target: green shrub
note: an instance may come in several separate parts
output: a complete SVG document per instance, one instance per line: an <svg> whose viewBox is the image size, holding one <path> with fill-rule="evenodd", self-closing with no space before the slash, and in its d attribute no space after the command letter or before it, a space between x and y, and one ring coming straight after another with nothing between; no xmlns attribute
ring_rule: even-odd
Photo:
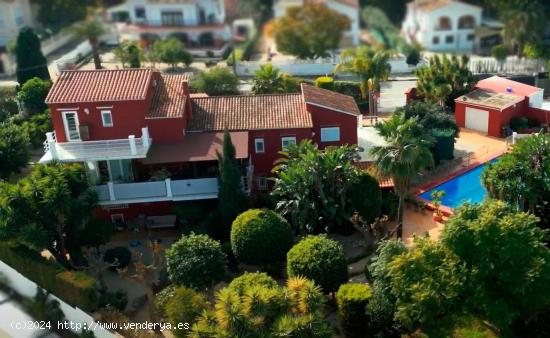
<svg viewBox="0 0 550 338"><path fill-rule="evenodd" d="M324 235L308 236L293 247L287 254L287 272L289 277L302 276L313 281L322 288L323 292L327 293L336 291L341 284L345 283L348 279L348 274L347 265L342 246Z"/></svg>
<svg viewBox="0 0 550 338"><path fill-rule="evenodd" d="M505 61L508 54L508 49L505 45L501 44L493 47L492 46L491 52L492 56L498 61L501 62Z"/></svg>
<svg viewBox="0 0 550 338"><path fill-rule="evenodd" d="M366 284L356 284L348 283L340 286L337 293L336 300L337 300L339 324L346 338L360 338L365 336L367 325L366 307L372 294L370 287Z"/></svg>
<svg viewBox="0 0 550 338"><path fill-rule="evenodd" d="M94 310L97 306L98 302L98 297L96 281L95 279L79 271L64 271L57 274L57 291L55 294L69 304L76 306L86 311Z"/></svg>
<svg viewBox="0 0 550 338"><path fill-rule="evenodd" d="M102 294L99 299L99 308L113 307L120 311L124 311L128 302L127 294L124 290L120 289L114 292L106 292Z"/></svg>
<svg viewBox="0 0 550 338"><path fill-rule="evenodd" d="M18 93L17 97L22 106L25 111L29 113L34 114L42 113L47 107L45 100L50 88L52 84L50 80L44 80L37 77L34 77L23 84Z"/></svg>
<svg viewBox="0 0 550 338"><path fill-rule="evenodd" d="M331 77L327 76L323 76L315 79L315 86L321 88L329 90L334 90L335 88L334 79Z"/></svg>
<svg viewBox="0 0 550 338"><path fill-rule="evenodd" d="M173 295L165 305L164 311L168 320L172 325L177 327L178 323L193 323L200 314L209 307L209 303L206 297L202 294L190 288L180 286L175 289ZM177 337L187 337L188 330L176 330L171 331Z"/></svg>
<svg viewBox="0 0 550 338"><path fill-rule="evenodd" d="M53 129L52 123L49 110L46 110L45 112L33 115L29 119L20 121L21 128L26 135L28 135L31 144L33 148L38 148L42 146L46 138L45 134Z"/></svg>
<svg viewBox="0 0 550 338"><path fill-rule="evenodd" d="M155 295L155 313L160 319L164 320L168 320L166 316L165 308L168 301L174 297L175 290L177 289L177 285L170 285L163 289Z"/></svg>
<svg viewBox="0 0 550 338"><path fill-rule="evenodd" d="M7 178L14 173L18 173L20 169L26 166L29 160L30 154L30 144L28 136L23 131L20 127L12 123L0 123L0 179Z"/></svg>
<svg viewBox="0 0 550 338"><path fill-rule="evenodd" d="M433 129L431 132L432 137L434 137L435 141L434 145L432 147L432 152L434 160L436 164L440 162L440 160L450 160L454 158L455 132L454 130L450 129Z"/></svg>
<svg viewBox="0 0 550 338"><path fill-rule="evenodd" d="M253 37L247 40L242 46L242 54L240 59L238 60L245 61L249 61L252 56L255 50L256 45L259 39L260 35L259 33L256 33Z"/></svg>
<svg viewBox="0 0 550 338"><path fill-rule="evenodd" d="M16 99L16 91L15 87L0 86L0 122L4 122L8 117L18 114L18 107Z"/></svg>
<svg viewBox="0 0 550 338"><path fill-rule="evenodd" d="M237 216L232 225L230 238L233 252L238 260L244 263L254 265L264 265L275 264L284 261L286 254L293 244L293 235L289 223L279 215L272 211L267 209L250 209Z"/></svg>
<svg viewBox="0 0 550 338"><path fill-rule="evenodd" d="M369 174L363 173L358 177L358 181L353 184L350 189L350 194L351 202L355 211L358 212L365 222L371 224L381 215L382 194L377 180Z"/></svg>
<svg viewBox="0 0 550 338"><path fill-rule="evenodd" d="M224 276L227 262L220 243L205 235L190 234L190 235L184 236L170 247L166 252L167 271L171 281L176 284L199 288L211 286L215 282L220 281Z"/></svg>
<svg viewBox="0 0 550 338"><path fill-rule="evenodd" d="M246 271L244 274L232 280L228 287L230 289L234 291L241 296L245 293L246 290L255 286L259 286L268 288L272 288L277 287L277 282L272 278L263 272L257 272L251 273Z"/></svg>
<svg viewBox="0 0 550 338"><path fill-rule="evenodd" d="M509 124L511 129L517 132L519 132L529 127L529 122L527 118L523 117L512 117L510 120Z"/></svg>
<svg viewBox="0 0 550 338"><path fill-rule="evenodd" d="M131 254L130 250L125 247L116 247L106 250L104 257L104 261L110 263L114 263L116 259L118 263L117 267L113 267L113 269L122 269L126 268L129 264L131 260Z"/></svg>
<svg viewBox="0 0 550 338"><path fill-rule="evenodd" d="M190 87L193 92L205 93L211 96L228 95L234 95L239 93L238 88L238 79L234 73L229 68L217 66L201 72L194 76L190 84Z"/></svg>

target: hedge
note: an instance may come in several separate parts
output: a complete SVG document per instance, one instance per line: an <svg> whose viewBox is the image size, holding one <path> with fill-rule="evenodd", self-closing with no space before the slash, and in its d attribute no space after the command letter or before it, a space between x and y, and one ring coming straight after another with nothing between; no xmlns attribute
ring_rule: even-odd
<svg viewBox="0 0 550 338"><path fill-rule="evenodd" d="M339 324L345 337L348 338L360 338L365 336L365 332L367 328L367 322L366 307L373 293L367 284L356 284L348 283L340 286L336 298L338 309L338 316Z"/></svg>
<svg viewBox="0 0 550 338"><path fill-rule="evenodd" d="M22 245L5 242L0 242L0 260L12 267L24 276L37 284L44 289L55 295L70 305L76 306L86 311L91 311L95 309L98 303L97 286L97 281L93 278L85 273L66 270L60 265L54 261L48 260L36 252Z"/></svg>
<svg viewBox="0 0 550 338"><path fill-rule="evenodd" d="M433 145L432 152L434 160L437 165L441 160L450 160L454 158L455 131L451 129L432 129L432 135L435 140L435 144Z"/></svg>
<svg viewBox="0 0 550 338"><path fill-rule="evenodd" d="M324 76L316 78L315 82L315 86L317 86L317 87L333 91L335 88L335 83L333 78L328 76Z"/></svg>

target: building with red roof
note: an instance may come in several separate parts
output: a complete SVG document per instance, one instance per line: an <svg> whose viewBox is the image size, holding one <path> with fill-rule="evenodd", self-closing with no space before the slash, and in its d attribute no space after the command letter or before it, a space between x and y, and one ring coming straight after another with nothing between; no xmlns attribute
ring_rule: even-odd
<svg viewBox="0 0 550 338"><path fill-rule="evenodd" d="M47 133L46 152L41 161L79 162L84 163L90 182L94 184L98 193L100 208L98 214L114 221L129 220L143 216L173 214L173 202L217 198L217 153L222 150L224 129L228 129L242 167L243 183L246 191L255 192L268 189L268 177L279 152L287 145L309 138L323 148L330 145L357 144L361 115L353 98L345 95L303 84L299 93L287 94L226 96L210 97L204 94L190 94L189 87L190 74L167 75L152 69L124 69L120 70L98 70L64 71L53 85L46 99L50 108L54 132Z"/></svg>
<svg viewBox="0 0 550 338"><path fill-rule="evenodd" d="M509 124L511 119L515 117L525 117L539 122L548 125L550 112L542 109L544 91L543 89L496 76L494 76L478 82L474 91L460 97L455 100L455 117L458 125L461 127L478 131L494 137L499 137L504 136L505 130Z"/></svg>

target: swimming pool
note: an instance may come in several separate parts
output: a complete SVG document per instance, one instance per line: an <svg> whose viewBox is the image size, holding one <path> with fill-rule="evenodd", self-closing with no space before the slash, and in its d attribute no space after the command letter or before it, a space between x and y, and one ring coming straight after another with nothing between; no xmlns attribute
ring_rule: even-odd
<svg viewBox="0 0 550 338"><path fill-rule="evenodd" d="M432 191L441 190L445 191L445 195L442 199L442 205L452 208L458 207L466 202L473 203L481 203L487 195L487 191L483 186L481 182L481 174L487 165L498 160L494 159L468 171L449 180L418 195L418 197L428 201L432 201L431 195Z"/></svg>

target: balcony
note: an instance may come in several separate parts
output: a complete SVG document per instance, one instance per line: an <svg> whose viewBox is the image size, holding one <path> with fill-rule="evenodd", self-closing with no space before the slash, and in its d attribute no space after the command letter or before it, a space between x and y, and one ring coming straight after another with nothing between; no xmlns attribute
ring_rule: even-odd
<svg viewBox="0 0 550 338"><path fill-rule="evenodd" d="M153 141L149 136L148 127L142 128L142 136L138 138L131 134L127 139L121 139L94 141L64 142L58 143L53 132L46 133L47 140L44 143L45 155L40 159L40 163L46 163L51 161L70 162L79 162L108 160L145 158Z"/></svg>
<svg viewBox="0 0 550 338"><path fill-rule="evenodd" d="M206 199L213 199L218 197L218 183L217 178L207 178L195 179L173 180L168 178L163 181L127 183L118 183L108 182L107 184L96 186L100 206L101 205L136 203L167 201L180 201Z"/></svg>

